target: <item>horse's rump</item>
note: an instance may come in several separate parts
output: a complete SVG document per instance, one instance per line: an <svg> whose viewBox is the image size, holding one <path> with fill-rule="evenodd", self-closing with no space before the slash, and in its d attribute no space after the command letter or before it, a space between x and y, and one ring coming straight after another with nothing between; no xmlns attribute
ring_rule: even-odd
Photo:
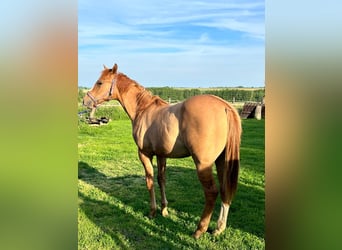
<svg viewBox="0 0 342 250"><path fill-rule="evenodd" d="M228 134L229 128L233 125L229 125L231 121L231 113L236 111L225 101L217 97L210 95L201 95L190 98L184 102L182 109L181 134L184 139L184 142L191 152L193 157L197 160L202 162L213 163L226 147L228 138Z"/></svg>

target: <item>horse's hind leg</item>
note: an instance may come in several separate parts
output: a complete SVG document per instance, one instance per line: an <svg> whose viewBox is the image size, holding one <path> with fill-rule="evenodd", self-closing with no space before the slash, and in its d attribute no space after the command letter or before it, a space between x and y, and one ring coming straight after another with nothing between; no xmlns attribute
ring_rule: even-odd
<svg viewBox="0 0 342 250"><path fill-rule="evenodd" d="M166 158L158 157L157 157L158 175L158 183L160 188L161 196L161 202L162 208L161 206L162 212L162 216L164 216L164 217L168 216L167 205L168 203L166 198L165 189L165 178L166 162Z"/></svg>
<svg viewBox="0 0 342 250"><path fill-rule="evenodd" d="M225 152L223 152L215 162L217 171L217 175L219 180L220 188L220 194L222 202L221 204L221 208L219 216L217 223L217 227L213 233L215 235L217 235L221 233L225 230L227 222L228 214L231 202L232 196L231 198L230 194L227 189L228 187L223 184L224 182L224 178L227 178L227 168L225 168Z"/></svg>
<svg viewBox="0 0 342 250"><path fill-rule="evenodd" d="M205 205L200 221L194 234L193 235L196 239L200 237L203 233L207 231L211 216L212 215L218 193L213 176L212 171L212 164L204 164L196 163L197 170L198 176L203 188L205 196Z"/></svg>

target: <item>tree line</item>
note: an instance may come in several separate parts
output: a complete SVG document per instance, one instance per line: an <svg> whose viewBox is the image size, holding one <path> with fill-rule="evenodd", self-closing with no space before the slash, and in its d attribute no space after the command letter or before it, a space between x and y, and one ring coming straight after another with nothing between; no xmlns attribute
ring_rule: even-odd
<svg viewBox="0 0 342 250"><path fill-rule="evenodd" d="M158 95L163 99L169 102L178 102L193 96L203 94L210 94L218 96L230 102L244 102L248 101L261 102L265 94L265 89L263 88L210 88L183 88L161 87L153 87L145 89L149 90L153 95ZM79 87L78 92L78 101L80 102L85 94L87 89L83 87Z"/></svg>
<svg viewBox="0 0 342 250"><path fill-rule="evenodd" d="M146 88L150 91L155 95L159 96L163 99L167 101L176 102L181 101L188 98L192 96L203 94L210 94L218 96L230 102L241 102L250 101L261 102L265 94L265 88L255 88L257 89L250 88L246 89L242 88L204 88L206 89L198 88L182 88L160 87L154 87L152 88Z"/></svg>

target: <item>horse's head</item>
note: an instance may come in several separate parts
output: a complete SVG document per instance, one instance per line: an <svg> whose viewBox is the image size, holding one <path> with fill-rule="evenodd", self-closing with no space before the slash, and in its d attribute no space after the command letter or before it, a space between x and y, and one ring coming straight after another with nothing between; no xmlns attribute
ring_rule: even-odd
<svg viewBox="0 0 342 250"><path fill-rule="evenodd" d="M117 98L116 95L115 86L117 75L117 69L118 67L116 63L111 69L104 66L104 69L100 77L95 83L91 90L87 92L86 96L83 99L83 105L89 108L93 108L105 101L109 101Z"/></svg>

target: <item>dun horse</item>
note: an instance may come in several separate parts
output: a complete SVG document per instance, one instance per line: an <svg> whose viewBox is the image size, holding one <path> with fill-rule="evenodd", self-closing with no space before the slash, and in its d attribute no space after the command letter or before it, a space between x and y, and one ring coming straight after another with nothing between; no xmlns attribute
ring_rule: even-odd
<svg viewBox="0 0 342 250"><path fill-rule="evenodd" d="M196 166L197 174L203 188L205 197L205 206L197 228L193 235L197 239L207 230L215 204L219 192L221 197L221 208L214 235L220 234L226 227L228 212L232 199L237 187L239 166L239 158L241 131L241 122L238 113L229 103L213 95L201 95L189 98L183 102L174 105L170 105L159 97L153 95L136 82L125 75L117 72L117 63L111 69L105 67L100 77L92 88L83 99L83 104L89 108L93 108L105 101L118 100L132 121L132 131L135 142L138 147L138 153L145 170L147 188L150 195L150 217L155 217L157 208L154 187L154 177L152 161L153 156L157 157L158 174L157 178L161 193L161 212L164 217L168 215L167 207L168 203L165 194L165 180L166 158L179 158L191 156ZM213 176L212 167L215 162L220 187L217 189Z"/></svg>

